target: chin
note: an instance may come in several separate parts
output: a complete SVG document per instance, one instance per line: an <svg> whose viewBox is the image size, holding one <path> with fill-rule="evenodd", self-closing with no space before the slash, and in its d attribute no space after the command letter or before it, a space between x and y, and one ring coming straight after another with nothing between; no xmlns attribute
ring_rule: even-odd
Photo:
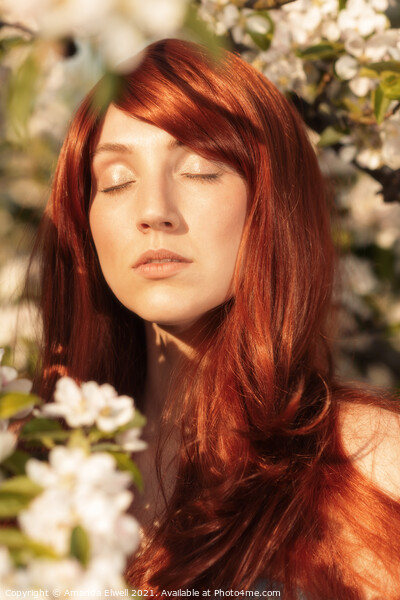
<svg viewBox="0 0 400 600"><path fill-rule="evenodd" d="M198 320L201 316L201 314L179 310L172 311L170 306L163 310L159 308L153 309L150 307L143 308L138 309L137 307L128 306L126 307L138 316L145 321L167 327L177 327L186 326Z"/></svg>
<svg viewBox="0 0 400 600"><path fill-rule="evenodd" d="M175 316L175 318L171 317L167 318L164 314L163 316L158 315L151 318L146 318L140 315L146 322L154 323L163 328L177 331L181 331L189 329L193 325L201 318L202 314L196 317L188 315L186 319L184 315Z"/></svg>
<svg viewBox="0 0 400 600"><path fill-rule="evenodd" d="M188 329L200 320L216 306L209 306L198 308L198 310L193 310L192 306L190 310L185 309L183 306L172 309L171 305L164 307L154 307L146 306L146 308L141 308L130 306L126 307L145 321L152 323L155 323L161 327L169 328L182 331Z"/></svg>
<svg viewBox="0 0 400 600"><path fill-rule="evenodd" d="M227 299L231 297L231 294L214 294L213 297L205 295L202 299L199 292L197 295L193 293L189 295L179 294L174 290L168 293L147 294L124 297L120 296L120 301L131 311L145 321L158 324L159 326L172 328L187 329L207 315L219 306L225 303Z"/></svg>

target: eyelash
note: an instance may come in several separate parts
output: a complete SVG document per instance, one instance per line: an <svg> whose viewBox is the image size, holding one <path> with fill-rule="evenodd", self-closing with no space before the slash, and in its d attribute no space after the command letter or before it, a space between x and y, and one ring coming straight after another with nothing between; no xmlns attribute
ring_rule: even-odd
<svg viewBox="0 0 400 600"><path fill-rule="evenodd" d="M220 177L221 173L207 174L195 174L185 173L184 175L189 179L196 179L202 181L203 183L216 180Z"/></svg>
<svg viewBox="0 0 400 600"><path fill-rule="evenodd" d="M199 180L204 183L217 180L220 176L220 173L208 174L195 174L185 173L184 175L189 179ZM131 185L135 181L131 181L122 184L106 188L105 188L100 192L110 194L117 193L121 191Z"/></svg>
<svg viewBox="0 0 400 600"><path fill-rule="evenodd" d="M133 183L134 183L134 181L130 181L119 185L113 186L106 188L102 189L101 192L104 193L112 194L117 193L122 190L126 188Z"/></svg>

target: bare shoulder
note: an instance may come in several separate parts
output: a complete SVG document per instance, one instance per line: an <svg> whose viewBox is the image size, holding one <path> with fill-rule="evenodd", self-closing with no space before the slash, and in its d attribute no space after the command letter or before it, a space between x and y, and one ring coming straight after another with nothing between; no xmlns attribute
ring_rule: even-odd
<svg viewBox="0 0 400 600"><path fill-rule="evenodd" d="M360 471L378 487L391 496L400 499L400 414L372 405L344 403L341 407L340 422L343 445L349 457Z"/></svg>

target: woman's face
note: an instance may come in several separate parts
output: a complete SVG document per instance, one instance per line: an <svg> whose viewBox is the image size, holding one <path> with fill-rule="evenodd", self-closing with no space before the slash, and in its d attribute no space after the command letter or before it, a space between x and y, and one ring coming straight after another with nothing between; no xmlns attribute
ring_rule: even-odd
<svg viewBox="0 0 400 600"><path fill-rule="evenodd" d="M165 131L128 115L112 105L108 110L94 150L92 165L93 191L89 217L91 230L103 274L112 291L122 304L145 320L184 330L206 313L230 298L233 273L247 211L247 189L244 179L228 165L204 158L179 142Z"/></svg>

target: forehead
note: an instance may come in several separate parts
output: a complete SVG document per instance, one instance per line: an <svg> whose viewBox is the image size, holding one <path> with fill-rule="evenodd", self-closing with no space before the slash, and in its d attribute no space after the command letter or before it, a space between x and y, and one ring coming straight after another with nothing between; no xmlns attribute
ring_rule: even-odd
<svg viewBox="0 0 400 600"><path fill-rule="evenodd" d="M108 109L105 117L96 139L93 149L92 155L95 156L105 152L112 152L113 150L117 152L130 151L140 148L144 150L156 146L159 148L164 147L169 150L184 145L164 130L131 116L112 105Z"/></svg>

